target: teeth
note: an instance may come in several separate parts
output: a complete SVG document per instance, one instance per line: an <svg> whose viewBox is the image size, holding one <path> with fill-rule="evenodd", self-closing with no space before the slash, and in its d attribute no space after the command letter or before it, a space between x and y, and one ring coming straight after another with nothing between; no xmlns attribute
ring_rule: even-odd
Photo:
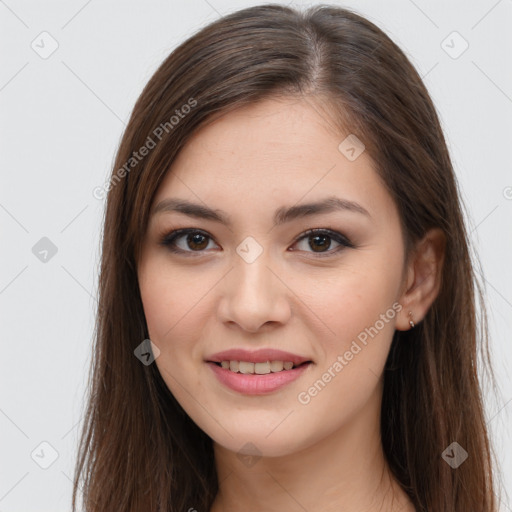
<svg viewBox="0 0 512 512"><path fill-rule="evenodd" d="M294 366L293 362L285 361L270 361L257 363L242 361L221 361L221 368L228 369L234 372L239 372L243 374L265 374L278 372L283 370L291 370Z"/></svg>
<svg viewBox="0 0 512 512"><path fill-rule="evenodd" d="M239 372L242 373L246 374L250 373L254 373L254 363L241 361L238 363L239 367Z"/></svg>
<svg viewBox="0 0 512 512"><path fill-rule="evenodd" d="M268 362L259 363L255 363L254 368L254 373L259 374L267 374L271 372L270 366L270 362L266 361Z"/></svg>
<svg viewBox="0 0 512 512"><path fill-rule="evenodd" d="M283 370L284 365L283 361L272 361L270 364L270 370L273 372L278 372Z"/></svg>

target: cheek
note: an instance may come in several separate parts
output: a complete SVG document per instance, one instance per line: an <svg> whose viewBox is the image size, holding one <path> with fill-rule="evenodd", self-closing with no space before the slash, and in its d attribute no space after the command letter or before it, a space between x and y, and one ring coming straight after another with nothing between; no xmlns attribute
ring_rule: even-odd
<svg viewBox="0 0 512 512"><path fill-rule="evenodd" d="M177 331L195 302L195 298L200 292L194 279L190 274L172 270L160 258L154 257L146 262L139 270L139 286L146 320L151 340L163 345Z"/></svg>
<svg viewBox="0 0 512 512"><path fill-rule="evenodd" d="M330 288L329 301L319 292L317 297L310 295L308 300L312 310L318 311L319 315L332 332L318 339L322 346L322 357L314 376L302 385L298 401L311 417L322 417L326 411L333 411L325 420L325 430L333 429L358 413L370 399L376 399L381 375L387 358L393 337L398 305L395 301L395 284L393 275L376 269L375 271L353 271L342 276Z"/></svg>
<svg viewBox="0 0 512 512"><path fill-rule="evenodd" d="M150 339L156 344L160 351L156 363L165 381L176 397L180 394L180 387L176 388L176 379L180 382L190 382L197 379L197 365L202 362L201 344L196 342L204 337L204 326L212 316L212 307L208 293L219 279L204 272L172 268L166 260L157 256L149 260L139 271L139 283L142 302Z"/></svg>
<svg viewBox="0 0 512 512"><path fill-rule="evenodd" d="M345 268L338 271L327 280L323 286L318 286L318 280L315 287L309 286L309 292L303 295L303 300L313 312L317 314L326 328L326 350L332 353L341 350L368 328L376 323L383 315L387 315L384 327L378 322L378 329L384 331L386 337L394 331L394 320L396 313L392 307L396 299L396 292L398 285L398 275L395 269L374 265L361 260L361 265L357 267Z"/></svg>
<svg viewBox="0 0 512 512"><path fill-rule="evenodd" d="M160 353L155 362L163 379L174 396L181 402L187 399L187 395L181 396L183 383L187 382L187 389L196 373L193 369L193 358L183 355L193 349L189 341L194 336L191 331L192 325L189 321L193 314L197 314L196 309L192 306L198 302L197 291L193 282L185 281L183 272L172 272L155 258L142 267L139 273L139 286L149 337L159 349ZM194 294L189 290L195 290Z"/></svg>
<svg viewBox="0 0 512 512"><path fill-rule="evenodd" d="M394 334L397 311L401 306L396 302L400 268L395 262L392 266L387 259L394 256L368 252L357 258L357 263L345 267L329 280L329 292L327 301L325 291L319 288L317 294L310 294L307 302L329 328L328 334L321 337L322 357L314 379L304 385L299 402L303 404L308 403L306 410L321 415L324 410L338 411L332 421L345 421L368 401L376 393Z"/></svg>
<svg viewBox="0 0 512 512"><path fill-rule="evenodd" d="M167 286L165 281L161 279L156 279L156 276L150 274L145 276L144 284L140 288L141 297L145 316L148 328L150 339L155 342L160 347L168 332L172 327L175 322L174 318L177 304L174 298L170 292L171 288Z"/></svg>

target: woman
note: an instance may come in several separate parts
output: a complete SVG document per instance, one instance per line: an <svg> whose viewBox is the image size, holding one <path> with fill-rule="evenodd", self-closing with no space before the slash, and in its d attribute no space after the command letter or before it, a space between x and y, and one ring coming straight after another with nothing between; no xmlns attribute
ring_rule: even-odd
<svg viewBox="0 0 512 512"><path fill-rule="evenodd" d="M315 7L303 13L284 6L264 5L239 11L208 25L173 51L152 77L137 102L120 145L108 190L100 281L100 295L91 391L75 478L73 507L81 489L85 511L162 511L295 510L496 512L492 460L476 366L478 333L486 343L486 328L477 323L474 290L475 279L455 176L435 108L417 72L399 48L375 25L349 10L328 6Z"/></svg>

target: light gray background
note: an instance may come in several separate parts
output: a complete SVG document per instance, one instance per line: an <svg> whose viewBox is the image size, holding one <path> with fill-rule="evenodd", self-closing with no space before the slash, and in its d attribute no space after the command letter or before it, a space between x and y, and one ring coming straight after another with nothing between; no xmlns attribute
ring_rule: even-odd
<svg viewBox="0 0 512 512"><path fill-rule="evenodd" d="M0 296L2 349L0 411L0 511L69 511L71 486L95 314L101 220L105 202L93 198L92 190L106 181L124 126L143 86L170 51L199 28L229 12L261 2L215 0L167 1L46 1L0 0L0 35L2 47L0 74L1 187L0 192L1 253ZM493 358L503 396L486 396L487 416L502 467L506 491L512 496L512 389L511 378L512 279L510 267L512 248L512 178L510 153L512 128L512 0L455 1L397 0L385 2L355 1L337 3L357 10L386 31L406 53L422 75L440 114L464 199L470 211L471 236L482 262L489 310ZM43 237L49 238L58 251L45 262L39 260L31 249ZM59 44L55 52L47 56L52 44ZM52 455L59 455L46 470L39 466L52 463ZM503 503L500 510L511 511L511 505ZM460 56L465 41L470 45Z"/></svg>

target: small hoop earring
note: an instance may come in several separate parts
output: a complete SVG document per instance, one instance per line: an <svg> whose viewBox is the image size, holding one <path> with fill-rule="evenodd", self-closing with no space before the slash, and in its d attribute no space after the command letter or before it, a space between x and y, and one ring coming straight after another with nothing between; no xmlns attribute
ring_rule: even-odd
<svg viewBox="0 0 512 512"><path fill-rule="evenodd" d="M412 316L413 316L411 311L410 310L408 314L411 318L409 321L411 328L414 328L415 326L415 324L413 320L412 320Z"/></svg>

